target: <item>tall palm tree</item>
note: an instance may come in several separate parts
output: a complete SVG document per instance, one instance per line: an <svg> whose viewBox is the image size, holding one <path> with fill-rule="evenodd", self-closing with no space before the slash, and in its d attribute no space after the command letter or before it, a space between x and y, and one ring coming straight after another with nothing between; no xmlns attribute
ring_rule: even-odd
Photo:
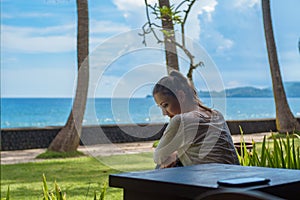
<svg viewBox="0 0 300 200"><path fill-rule="evenodd" d="M164 40L165 48L166 60L168 74L172 69L178 70L179 72L178 58L177 54L176 45L171 41L175 41L175 35L173 23L172 18L168 15L164 13L161 13L161 17L162 25L163 30L167 31L169 34L164 34ZM160 8L166 7L170 9L170 5L169 0L159 0L159 4Z"/></svg>
<svg viewBox="0 0 300 200"><path fill-rule="evenodd" d="M48 150L52 151L61 152L67 152L76 151L79 145L80 141L80 137L82 129L82 123L84 115L86 104L88 87L89 79L89 65L88 56L89 52L88 48L89 42L89 29L88 6L88 0L76 0L77 8L77 65L78 72L77 81L77 85L75 97L71 111L66 124L59 132L52 142L48 148Z"/></svg>
<svg viewBox="0 0 300 200"><path fill-rule="evenodd" d="M263 20L266 43L271 74L272 79L273 91L276 109L276 127L279 132L291 132L295 130L300 130L300 125L297 120L293 115L288 104L285 91L283 85L277 54L276 46L274 38L272 23L271 13L270 8L270 0L262 0L262 6Z"/></svg>

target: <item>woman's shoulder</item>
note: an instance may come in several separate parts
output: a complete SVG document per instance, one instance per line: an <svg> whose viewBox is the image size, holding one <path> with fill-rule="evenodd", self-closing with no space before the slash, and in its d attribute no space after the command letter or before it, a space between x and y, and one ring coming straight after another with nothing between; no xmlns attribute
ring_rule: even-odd
<svg viewBox="0 0 300 200"><path fill-rule="evenodd" d="M177 124L181 124L183 122L193 121L196 120L198 121L199 116L196 112L192 111L190 112L178 114L172 117L170 120L169 124L173 124L171 125Z"/></svg>
<svg viewBox="0 0 300 200"><path fill-rule="evenodd" d="M178 115L174 115L170 120L170 123L176 123L177 121L177 123L181 121L183 116L182 114L176 114Z"/></svg>
<svg viewBox="0 0 300 200"><path fill-rule="evenodd" d="M209 122L217 120L217 121L222 120L224 120L224 118L221 112L217 110L212 110L210 113L204 112L197 110L193 110L193 111L185 113L183 113L179 115L177 115L176 120L180 120L178 119L185 120L197 120L201 122Z"/></svg>
<svg viewBox="0 0 300 200"><path fill-rule="evenodd" d="M212 110L212 118L219 119L224 119L224 117L222 113L220 111L216 110Z"/></svg>
<svg viewBox="0 0 300 200"><path fill-rule="evenodd" d="M199 123L199 120L204 122L208 120L210 120L210 116L205 113L202 112L197 110L193 110L195 111L186 112L188 113L183 113L179 115L180 119L186 121L198 121Z"/></svg>

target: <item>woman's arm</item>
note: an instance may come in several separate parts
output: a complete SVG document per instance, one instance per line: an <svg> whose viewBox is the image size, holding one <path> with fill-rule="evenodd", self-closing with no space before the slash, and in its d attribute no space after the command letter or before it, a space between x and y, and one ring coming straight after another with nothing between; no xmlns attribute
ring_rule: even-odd
<svg viewBox="0 0 300 200"><path fill-rule="evenodd" d="M180 125L181 118L180 115L177 115L172 118L159 142L159 143L155 150L154 155L154 162L160 165L168 165L172 163L174 157L174 154L182 144L184 139L183 138L183 130L182 125Z"/></svg>

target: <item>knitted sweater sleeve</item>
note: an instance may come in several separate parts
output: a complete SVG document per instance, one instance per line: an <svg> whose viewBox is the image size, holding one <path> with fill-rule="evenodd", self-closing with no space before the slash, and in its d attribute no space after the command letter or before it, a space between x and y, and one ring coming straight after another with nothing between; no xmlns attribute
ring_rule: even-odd
<svg viewBox="0 0 300 200"><path fill-rule="evenodd" d="M156 148L154 154L154 162L157 164L161 164L168 159L169 156L173 153L182 145L183 141L183 135L184 137L183 131L180 124L180 117L181 116L177 115L171 119L162 136L157 147Z"/></svg>

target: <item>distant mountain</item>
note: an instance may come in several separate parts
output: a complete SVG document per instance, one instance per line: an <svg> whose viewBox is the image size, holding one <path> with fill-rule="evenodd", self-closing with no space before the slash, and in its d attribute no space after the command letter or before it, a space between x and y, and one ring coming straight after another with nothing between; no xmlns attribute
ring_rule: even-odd
<svg viewBox="0 0 300 200"><path fill-rule="evenodd" d="M300 82L286 82L284 85L286 93L288 97L300 97Z"/></svg>
<svg viewBox="0 0 300 200"><path fill-rule="evenodd" d="M225 91L224 90L219 92L213 91L212 92L206 91L199 91L199 96L202 97L211 97L209 96L215 97L219 97L223 96L224 92L225 92L227 98L228 97L273 97L272 87L262 89L254 87L239 87L237 88L225 89ZM285 91L287 96L290 97L300 97L300 82L285 82L284 85Z"/></svg>

